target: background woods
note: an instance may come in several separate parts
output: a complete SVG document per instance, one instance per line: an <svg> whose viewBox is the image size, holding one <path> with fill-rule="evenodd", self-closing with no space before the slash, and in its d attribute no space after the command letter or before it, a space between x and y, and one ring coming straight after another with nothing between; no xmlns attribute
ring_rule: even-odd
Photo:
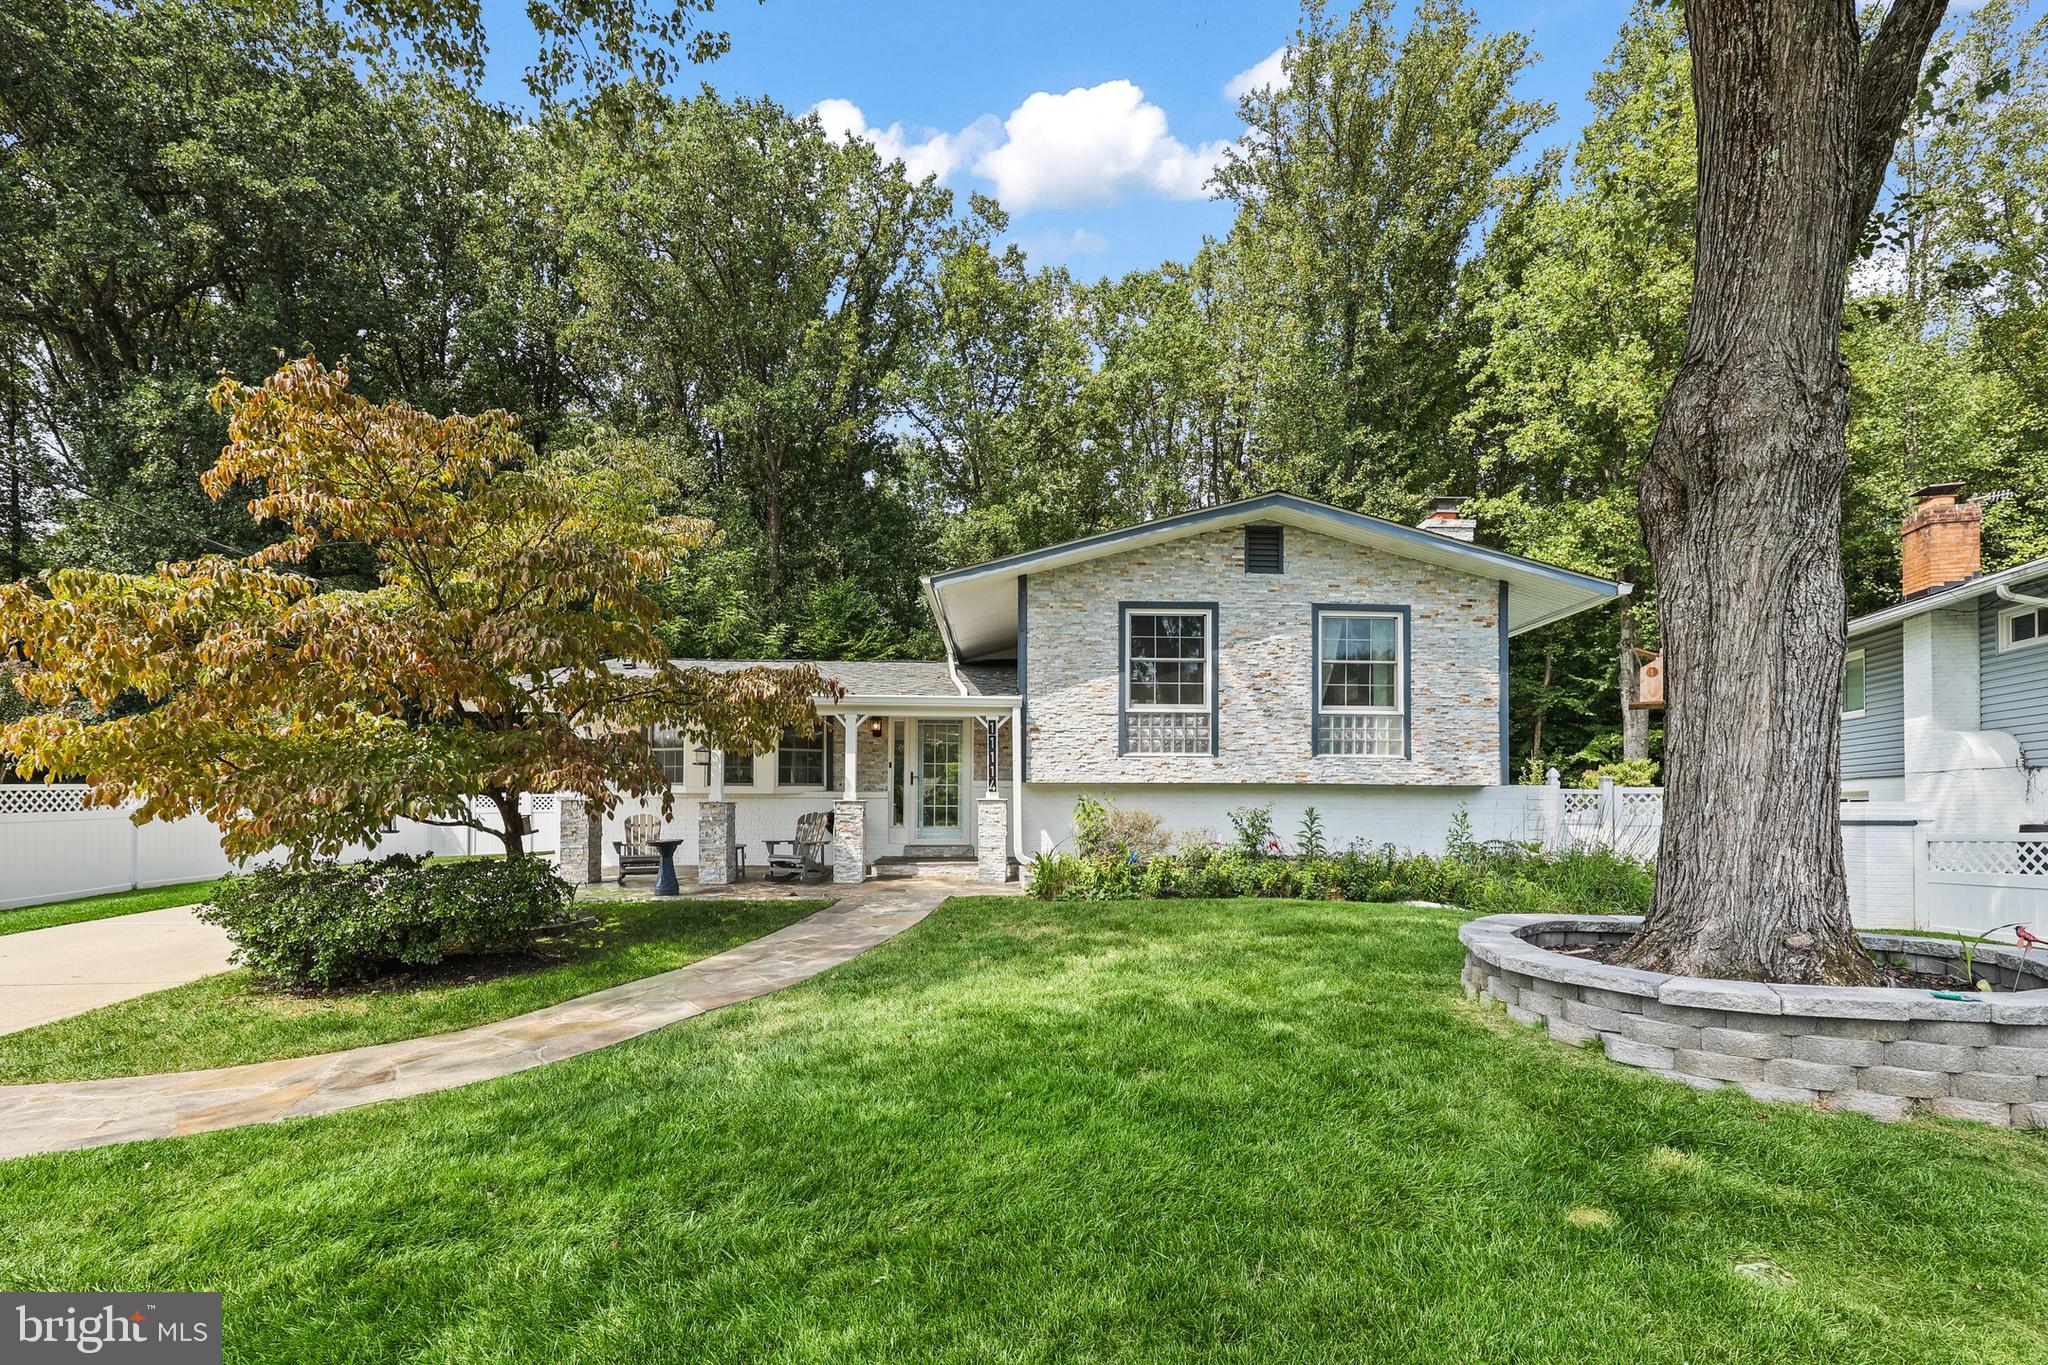
<svg viewBox="0 0 2048 1365"><path fill-rule="evenodd" d="M126 569L262 548L281 532L200 489L228 434L205 395L223 373L255 382L287 355L349 360L350 392L439 414L506 409L539 457L618 440L648 461L660 514L708 519L719 532L657 590L667 647L685 656L821 658L935 654L918 573L1271 487L1410 522L1425 494L1474 494L1482 541L1639 584L1633 611L1582 617L1518 641L1512 663L1515 759L1577 769L1658 752L1644 715L1625 711L1635 649L1658 643L1635 488L1685 338L1696 178L1690 60L1676 6L1640 4L1588 92L1594 115L1565 155L1534 150L1553 111L1518 92L1536 53L1449 0L1304 10L1284 81L1244 97L1245 137L1212 183L1236 220L1188 260L1093 283L1027 258L994 200L956 195L772 102L628 81L531 119L479 102L456 60L395 73L357 62L363 15L163 0L83 6L31 0L0 15L0 574L19 580L46 568ZM1843 342L1854 382L1842 541L1851 614L1896 596L1896 526L1913 486L1950 477L2000 496L1986 515L1987 568L2048 552L2048 352L2048 87L2043 24L2006 0L1990 0L1942 33L1852 278ZM325 583L369 587L377 566L363 546L323 541L302 566Z"/></svg>

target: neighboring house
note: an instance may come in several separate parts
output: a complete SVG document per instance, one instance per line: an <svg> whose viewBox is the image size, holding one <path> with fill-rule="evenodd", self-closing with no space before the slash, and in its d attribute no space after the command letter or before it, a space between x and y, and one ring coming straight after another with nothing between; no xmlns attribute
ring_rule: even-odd
<svg viewBox="0 0 2048 1365"><path fill-rule="evenodd" d="M1920 489L1918 506L1902 526L1903 601L1850 622L1843 706L1842 769L1845 799L1906 803L1919 809L1934 827L1951 832L2016 833L2020 825L2048 820L2048 652L2048 558L1989 574L1981 572L1982 505L1961 499L1957 483Z"/></svg>
<svg viewBox="0 0 2048 1365"><path fill-rule="evenodd" d="M1316 806L1333 846L1357 839L1436 848L1462 806L1480 837L1520 835L1528 803L1500 797L1508 770L1506 665L1510 637L1621 597L1626 586L1475 545L1451 499L1413 528L1276 492L931 576L923 585L949 657L937 662L822 664L845 695L818 703L826 733L815 740L792 735L772 754L723 756L657 735L657 750L676 788L679 861L699 863L700 882L725 881L733 843L758 867L761 839L788 837L803 811L834 811L836 878L850 881L894 860L973 859L985 878L1007 877L1015 860L1068 841L1075 798L1086 791L1159 813L1173 830L1228 833L1233 808L1272 803L1277 827L1290 837L1305 807ZM564 873L588 877L609 857L624 811L598 837L579 801L564 803Z"/></svg>

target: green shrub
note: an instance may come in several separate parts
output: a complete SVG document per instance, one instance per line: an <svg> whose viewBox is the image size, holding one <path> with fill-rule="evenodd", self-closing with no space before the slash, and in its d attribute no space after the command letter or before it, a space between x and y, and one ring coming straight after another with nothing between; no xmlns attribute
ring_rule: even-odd
<svg viewBox="0 0 2048 1365"><path fill-rule="evenodd" d="M1654 870L1646 863L1605 851L1573 851L1548 856L1517 843L1466 843L1459 854L1440 857L1402 852L1391 845L1352 848L1334 856L1290 858L1248 850L1238 843L1219 848L1197 846L1145 859L1090 859L1067 853L1048 854L1033 862L1027 885L1032 895L1047 900L1214 898L1302 898L1373 902L1429 901L1486 913L1641 913L1649 902Z"/></svg>
<svg viewBox="0 0 2048 1365"><path fill-rule="evenodd" d="M266 868L225 880L197 915L223 928L235 944L234 961L291 985L328 987L360 982L406 968L430 966L456 955L504 950L522 945L538 930L564 917L574 893L543 860L531 858L436 862L401 856L363 864L321 864L304 870Z"/></svg>
<svg viewBox="0 0 2048 1365"><path fill-rule="evenodd" d="M1076 801L1074 813L1075 842L1079 856L1092 861L1124 861L1149 859L1167 851L1171 845L1171 839L1161 818L1155 812L1117 807L1112 800L1084 794Z"/></svg>
<svg viewBox="0 0 2048 1365"><path fill-rule="evenodd" d="M1580 789L1597 788L1602 777L1612 778L1617 785L1627 787L1647 787L1656 785L1661 767L1655 760L1644 759L1618 759L1587 768L1579 776L1575 784Z"/></svg>

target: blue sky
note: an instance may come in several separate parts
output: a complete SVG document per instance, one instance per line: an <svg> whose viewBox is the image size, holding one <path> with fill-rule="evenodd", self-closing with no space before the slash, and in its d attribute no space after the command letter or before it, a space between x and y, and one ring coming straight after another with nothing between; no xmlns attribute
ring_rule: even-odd
<svg viewBox="0 0 2048 1365"><path fill-rule="evenodd" d="M1206 235L1226 231L1230 212L1198 188L1217 146L1243 131L1225 88L1274 52L1292 31L1298 7L1283 0L1199 4L1106 0L992 4L969 0L762 0L721 0L714 21L733 35L730 54L691 73L727 95L768 95L799 114L817 107L836 132L869 136L919 169L935 169L956 193L994 192L1012 212L1012 234L1041 262L1063 262L1085 279L1188 258ZM1530 33L1541 59L1522 85L1524 96L1552 102L1559 116L1544 141L1567 145L1586 116L1584 93L1628 9L1625 0L1477 0L1478 13L1489 30ZM520 0L482 0L492 49L486 94L509 103L527 102L519 78L533 45Z"/></svg>

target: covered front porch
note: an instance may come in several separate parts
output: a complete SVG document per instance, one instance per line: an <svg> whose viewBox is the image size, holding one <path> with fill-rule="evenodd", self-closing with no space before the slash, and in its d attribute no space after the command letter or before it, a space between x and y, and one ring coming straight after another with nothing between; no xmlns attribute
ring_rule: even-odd
<svg viewBox="0 0 2048 1365"><path fill-rule="evenodd" d="M945 876L993 883L1012 878L1021 841L1021 770L1012 759L1022 706L1012 674L989 668L955 674L940 664L821 665L844 689L839 697L817 700L818 731L787 734L771 751L741 756L690 744L683 736L652 736L653 752L670 779L670 816L662 818L660 798L624 801L600 818L579 798L562 797L560 870L572 882L591 884L616 879L620 850L658 823L654 837L675 842L674 859L682 880L707 889L760 880L767 866L770 841L790 841L804 816L830 815L829 848L809 850L810 880L853 885L876 877Z"/></svg>

